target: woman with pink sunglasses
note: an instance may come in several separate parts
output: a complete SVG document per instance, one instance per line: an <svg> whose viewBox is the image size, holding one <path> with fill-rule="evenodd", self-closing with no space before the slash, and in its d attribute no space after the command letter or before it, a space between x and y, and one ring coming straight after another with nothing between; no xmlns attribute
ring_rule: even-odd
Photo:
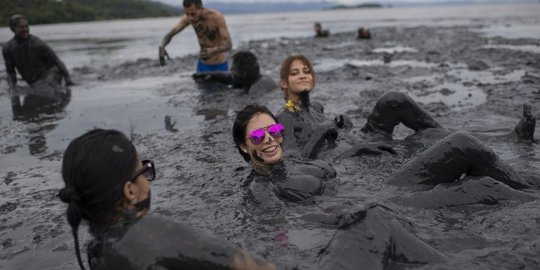
<svg viewBox="0 0 540 270"><path fill-rule="evenodd" d="M332 179L336 177L336 172L328 163L318 160L303 160L296 157L284 157L283 143L289 139L286 135L286 129L265 106L253 104L247 106L237 114L233 127L233 136L237 149L246 162L250 163L252 171L247 180L248 197L258 208L275 209L290 208L289 202L296 202L303 206L311 204L317 206L316 211L300 217L292 215L311 223L320 223L327 227L339 229L320 253L318 269L358 269L359 264L368 269L383 269L393 262L424 264L442 262L446 260L445 256L410 232L392 210L379 204L355 205L322 208L320 204L327 201L329 197L319 195L331 195L335 189ZM507 199L530 200L532 196L516 190L533 186L535 184L522 178L507 164L498 158L496 154L471 135L463 132L457 132L445 138L428 149L417 158L410 161L391 176L390 183L399 184L433 186L443 183L452 183L461 179L453 188L440 188L421 193L414 206L437 208L455 205L482 203L492 203ZM408 198L397 198L406 203ZM471 178L479 181L464 181ZM461 180L463 173L468 176Z"/></svg>

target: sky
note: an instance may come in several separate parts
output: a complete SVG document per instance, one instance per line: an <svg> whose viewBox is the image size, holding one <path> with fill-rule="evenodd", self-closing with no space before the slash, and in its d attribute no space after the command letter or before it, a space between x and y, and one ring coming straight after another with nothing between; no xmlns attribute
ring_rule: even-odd
<svg viewBox="0 0 540 270"><path fill-rule="evenodd" d="M325 0L328 2L335 2L340 4L344 4L348 5L366 3L378 3L376 2L385 3L410 3L425 2L429 3L448 2L502 2L505 0ZM233 2L237 3L248 2L255 3L260 1L269 2L320 2L323 0L203 0L203 3L218 3ZM165 3L174 6L181 6L182 0L151 0Z"/></svg>

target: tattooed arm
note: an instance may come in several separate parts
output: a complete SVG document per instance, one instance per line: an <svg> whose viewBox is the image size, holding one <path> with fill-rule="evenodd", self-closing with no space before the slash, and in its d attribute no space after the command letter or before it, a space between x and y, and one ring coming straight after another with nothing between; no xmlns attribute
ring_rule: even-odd
<svg viewBox="0 0 540 270"><path fill-rule="evenodd" d="M184 30L189 24L189 23L188 19L186 15L183 15L180 19L180 20L163 38L160 45L159 46L159 55L160 63L162 66L166 64L165 61L165 57L169 57L167 52L165 48L170 42L174 36Z"/></svg>

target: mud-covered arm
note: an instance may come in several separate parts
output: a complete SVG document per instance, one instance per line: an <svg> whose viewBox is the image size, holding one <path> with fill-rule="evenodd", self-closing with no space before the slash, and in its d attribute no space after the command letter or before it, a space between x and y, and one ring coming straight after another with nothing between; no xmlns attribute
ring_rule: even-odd
<svg viewBox="0 0 540 270"><path fill-rule="evenodd" d="M284 150L284 153L288 156L300 156L301 153L297 146L297 141L294 132L294 122L293 118L291 114L285 111L284 111L277 115L278 122L282 124L285 127L282 146Z"/></svg>
<svg viewBox="0 0 540 270"><path fill-rule="evenodd" d="M178 23L164 36L161 42L159 47L161 48L165 48L170 42L174 36L184 30L189 24L189 23L188 19L186 15L183 15L180 19Z"/></svg>
<svg viewBox="0 0 540 270"><path fill-rule="evenodd" d="M166 65L165 59L166 57L170 59L170 58L165 48L170 42L174 36L184 30L189 24L189 23L188 19L186 15L183 15L180 19L180 21L168 32L166 34L162 39L162 40L158 48L158 53L161 67L162 66Z"/></svg>
<svg viewBox="0 0 540 270"><path fill-rule="evenodd" d="M65 65L53 50L46 44L42 42L41 42L46 55L52 60L59 69L67 85L73 85L69 72Z"/></svg>
<svg viewBox="0 0 540 270"><path fill-rule="evenodd" d="M319 130L315 131L312 135L309 140L303 148L301 152L302 152L302 156L310 158L315 158L317 149L321 147L325 140L334 143L338 135L338 134L335 128L330 126L322 126Z"/></svg>
<svg viewBox="0 0 540 270"><path fill-rule="evenodd" d="M3 47L2 54L4 59L7 75L7 81L9 89L12 89L16 87L17 81L16 73L15 69L15 65L11 56L8 51L7 47Z"/></svg>
<svg viewBox="0 0 540 270"><path fill-rule="evenodd" d="M217 82L225 84L230 85L234 83L234 78L230 72L199 72L192 75L193 79L197 81L212 82Z"/></svg>

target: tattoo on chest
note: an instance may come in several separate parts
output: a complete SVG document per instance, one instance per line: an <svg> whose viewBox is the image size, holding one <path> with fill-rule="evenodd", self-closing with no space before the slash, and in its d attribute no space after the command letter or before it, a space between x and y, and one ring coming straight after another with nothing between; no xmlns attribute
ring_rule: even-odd
<svg viewBox="0 0 540 270"><path fill-rule="evenodd" d="M194 25L194 28L196 33L199 38L206 37L208 40L213 41L218 37L219 33L219 27L217 26L210 26L203 24L199 23L199 24Z"/></svg>

